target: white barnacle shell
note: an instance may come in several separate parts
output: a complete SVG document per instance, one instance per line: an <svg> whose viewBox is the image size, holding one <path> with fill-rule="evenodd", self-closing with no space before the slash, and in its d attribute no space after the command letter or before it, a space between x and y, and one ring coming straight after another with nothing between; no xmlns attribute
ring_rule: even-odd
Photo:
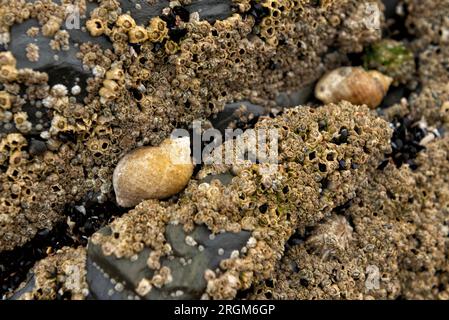
<svg viewBox="0 0 449 320"><path fill-rule="evenodd" d="M324 103L337 103L344 100L357 105L367 104L370 108L375 108L379 106L388 91L393 79L377 71L366 71L360 67L341 67L327 73L320 79L315 88L315 96Z"/></svg>
<svg viewBox="0 0 449 320"><path fill-rule="evenodd" d="M113 184L116 195L116 199L118 204L123 207L132 207L145 200L152 199L164 199L179 193L187 184L193 173L193 164L190 155L190 141L188 137L174 139L166 139L159 147L144 147L136 149L121 159L114 171L113 178Z"/></svg>

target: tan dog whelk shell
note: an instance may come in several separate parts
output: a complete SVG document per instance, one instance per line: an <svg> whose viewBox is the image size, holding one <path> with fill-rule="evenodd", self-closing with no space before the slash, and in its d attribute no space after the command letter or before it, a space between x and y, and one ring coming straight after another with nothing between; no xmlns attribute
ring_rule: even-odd
<svg viewBox="0 0 449 320"><path fill-rule="evenodd" d="M159 147L145 147L139 148L131 152L121 159L114 171L113 178L113 184L116 196L117 203L123 207L133 207L145 200L152 199L162 199L167 198L178 193L184 189L193 174L193 164L190 155L190 141L188 137L174 139L165 139Z"/></svg>
<svg viewBox="0 0 449 320"><path fill-rule="evenodd" d="M360 67L341 67L326 74L320 79L315 89L315 95L318 99L327 104L332 103L337 103L344 100L359 105L367 104L370 108L375 108L379 106L388 91L393 79L377 71L366 71Z"/></svg>

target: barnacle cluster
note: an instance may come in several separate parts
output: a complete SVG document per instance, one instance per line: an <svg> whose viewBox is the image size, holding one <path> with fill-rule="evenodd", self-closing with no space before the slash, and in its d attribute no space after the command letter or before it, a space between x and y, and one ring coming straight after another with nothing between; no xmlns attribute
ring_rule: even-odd
<svg viewBox="0 0 449 320"><path fill-rule="evenodd" d="M38 229L48 228L65 218L61 213L67 205L81 204L85 198L102 203L112 198L112 171L121 157L136 147L159 144L175 127L188 126L194 119L205 119L220 111L226 103L246 99L265 107L272 107L278 92L290 92L311 83L330 67L347 58L343 52L356 51L365 44L380 39L380 31L366 38L366 32L348 25L336 24L334 16L356 19L361 5L359 1L332 2L327 6L317 5L315 1L270 1L234 2L240 9L220 20L207 19L189 10L189 4L173 4L156 12L151 11L144 21L138 8L122 13L122 3L116 0L104 0L96 4L74 1L59 3L49 0L30 2L21 0L3 4L1 9L0 32L6 50L0 53L1 111L2 126L0 137L5 148L2 152L3 163L15 162L14 167L3 167L0 176L3 187L1 203L4 221L0 226L0 250L9 250L30 240ZM58 69L52 70L52 61L60 61L63 54L72 59L68 72L73 76L58 78ZM78 8L81 18L80 31L66 26L73 5ZM20 135L26 142L12 153L6 140L9 133ZM327 48L341 34L352 38L350 42L338 41L343 53L339 54ZM15 60L23 51L17 39L26 39L28 58ZM273 25L273 37L267 35L270 21Z"/></svg>
<svg viewBox="0 0 449 320"><path fill-rule="evenodd" d="M329 217L329 228L336 228L332 245L329 249L313 243L322 241L319 235L311 241L323 255L331 257L343 251L352 241L352 227L343 219L331 217L333 209L344 204L355 195L356 187L366 183L369 168L378 163L390 149L389 138L391 133L387 123L371 113L367 107L356 106L344 102L337 105L331 104L321 108L297 107L276 118L262 120L256 126L256 131L274 127L280 129L280 147L279 164L270 169L266 164L258 164L247 161L234 165L207 165L202 169L176 202L160 202L153 200L143 202L127 214L111 223L109 231L94 233L90 247L97 246L102 250L96 253L107 257L111 256L136 265L148 248L152 250L148 264L152 268L159 265L157 261L163 257L171 255L174 244L166 232L171 224L180 225L185 232L190 233L203 224L210 230L213 237L228 233L237 234L243 230L252 232L245 247L227 257L223 256L218 269L202 271L207 282L202 296L212 298L234 298L238 290L248 289L252 283L269 277L283 253L284 245L296 230L301 230ZM135 290L142 298L149 292L143 289L155 285L157 274L144 285L141 281ZM227 172L234 177L228 184L223 184L213 177ZM184 242L189 246L198 246L197 242L187 235ZM216 255L221 256L226 251L218 249ZM212 175L210 183L201 181Z"/></svg>
<svg viewBox="0 0 449 320"><path fill-rule="evenodd" d="M217 2L188 0L143 2L137 6L121 0L80 1L76 0L0 1L0 254L11 253L63 226L68 246L82 245L77 249L65 247L59 242L47 248L49 256L36 263L26 280L11 297L15 299L139 299L222 298L277 299L413 299L448 298L448 178L449 68L447 2L438 1L401 0L395 12L404 19L408 35L401 40L382 16L383 4L381 0L230 0L215 14ZM225 128L228 110L232 110L232 126L262 131L275 129L278 133L278 153L274 163L248 159L220 165L214 157L235 157L255 151L226 142L193 171L189 162L186 177L165 175L142 162L140 173L165 177L144 181L139 176L127 175L124 191L113 187L114 168L136 150L159 150L174 128L191 129L193 120L205 120L205 127ZM351 94L341 98L342 90L332 90L336 100L324 100L324 107L302 96L328 71L359 70L352 82L340 82ZM109 222L114 206L124 193L135 208ZM165 194L148 193L148 187L177 178L183 182ZM69 28L74 7L81 17L79 28ZM375 110L384 98L399 92L400 98ZM254 132L247 130L235 140L252 141ZM308 104L292 108L294 97ZM0 266L0 280L4 279L4 264ZM384 86L378 87L375 80L384 79ZM197 10L199 6L208 6L214 10ZM369 73L358 67L362 63Z"/></svg>
<svg viewBox="0 0 449 320"><path fill-rule="evenodd" d="M447 252L447 207L448 203L447 176L443 173L448 170L448 148L449 139L445 138L434 141L418 157L419 168L412 176L407 167L396 168L392 163L382 169L372 169L370 182L356 190L357 197L343 208L336 210L331 221L325 219L314 227L308 234L302 234L304 241L290 244L277 268L277 274L271 281L263 282L256 286L250 296L254 299L396 299L400 297L404 299L449 299ZM338 250L342 246L349 243L352 249Z"/></svg>
<svg viewBox="0 0 449 320"><path fill-rule="evenodd" d="M25 300L61 300L65 299L78 300L83 300L87 297L89 292L86 280L86 270L85 266L86 262L85 248L74 249L65 247L59 250L52 256L37 263L33 268L32 289L24 287L19 287L16 295L18 299Z"/></svg>
<svg viewBox="0 0 449 320"><path fill-rule="evenodd" d="M277 275L268 281L260 282L247 297L255 299L449 299L447 258L448 250L448 191L447 187L448 153L447 121L448 79L446 38L448 3L440 1L409 1L402 2L399 12L407 12L406 20L408 31L416 37L410 43L415 58L419 61L418 80L423 87L419 92L412 93L409 98L384 110L383 117L394 124L394 132L392 137L393 161L387 159L376 168L372 167L368 185L361 185L356 191L357 196L334 212L334 219L348 222L351 228L351 249L342 251L335 250L334 239L339 229L325 218L311 229L296 234L290 239L284 256L277 266ZM387 66L379 63L376 67L389 73ZM323 260L323 253L337 252L333 257L329 254ZM412 156L417 158L407 165L397 165L412 160ZM406 53L402 49L399 57ZM395 59L399 56L387 54ZM386 40L390 47L391 40Z"/></svg>

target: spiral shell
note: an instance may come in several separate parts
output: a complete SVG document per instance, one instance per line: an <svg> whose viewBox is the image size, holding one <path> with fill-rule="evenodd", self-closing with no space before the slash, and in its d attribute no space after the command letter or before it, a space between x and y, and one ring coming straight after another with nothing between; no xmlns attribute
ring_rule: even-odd
<svg viewBox="0 0 449 320"><path fill-rule="evenodd" d="M138 204L144 200L153 199L164 199L179 193L187 184L193 173L193 165L190 156L190 142L189 138L180 138L178 139L166 139L159 147L145 147L134 150L123 158L118 164L113 175L113 184L116 195L116 199L118 204L123 207L132 207Z"/></svg>
<svg viewBox="0 0 449 320"><path fill-rule="evenodd" d="M358 67L344 67L333 70L322 77L316 86L315 91L315 96L324 103L337 103L344 100L359 105L367 104L370 108L375 108L379 106L388 91L393 79L377 71L366 71L362 68Z"/></svg>

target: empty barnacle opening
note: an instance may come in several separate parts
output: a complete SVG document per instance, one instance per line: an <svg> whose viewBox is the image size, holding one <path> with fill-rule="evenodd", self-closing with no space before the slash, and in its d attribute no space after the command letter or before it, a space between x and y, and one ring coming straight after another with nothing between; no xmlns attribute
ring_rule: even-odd
<svg viewBox="0 0 449 320"><path fill-rule="evenodd" d="M95 36L99 36L105 33L106 31L106 26L104 21L100 19L91 19L86 22L86 27L90 34L95 37Z"/></svg>

